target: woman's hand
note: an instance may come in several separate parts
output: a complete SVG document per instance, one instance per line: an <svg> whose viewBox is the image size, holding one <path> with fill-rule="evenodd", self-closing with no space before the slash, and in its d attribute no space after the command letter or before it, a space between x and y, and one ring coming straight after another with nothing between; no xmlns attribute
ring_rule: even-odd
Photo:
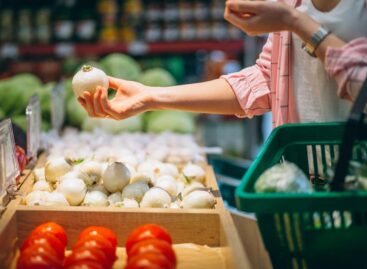
<svg viewBox="0 0 367 269"><path fill-rule="evenodd" d="M116 90L116 94L114 98L110 100L108 98L108 89L101 87L97 87L95 94L85 91L83 95L84 98L78 98L78 100L88 113L89 117L112 118L118 120L126 118L143 112L148 110L148 106L150 99L148 92L148 87L136 82L119 79L111 77L109 77L109 88Z"/></svg>
<svg viewBox="0 0 367 269"><path fill-rule="evenodd" d="M279 2L255 1L229 0L226 3L224 18L232 24L242 30L247 34L251 36L272 32L285 31L292 31L294 24L294 22L298 14L298 10Z"/></svg>

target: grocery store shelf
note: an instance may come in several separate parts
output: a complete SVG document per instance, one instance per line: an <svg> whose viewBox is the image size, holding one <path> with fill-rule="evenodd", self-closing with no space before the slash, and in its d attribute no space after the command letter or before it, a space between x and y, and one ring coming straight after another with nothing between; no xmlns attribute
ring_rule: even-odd
<svg viewBox="0 0 367 269"><path fill-rule="evenodd" d="M187 41L165 42L146 43L142 42L137 42L128 44L118 43L114 44L96 43L84 44L64 43L48 45L41 44L31 45L0 44L0 55L5 58L11 58L29 56L53 56L64 57L72 55L80 57L95 55L102 55L114 52L128 53L134 55L156 54L171 53L191 53L200 50L212 51L213 50L221 50L236 53L242 52L244 48L244 40L233 40L231 41Z"/></svg>

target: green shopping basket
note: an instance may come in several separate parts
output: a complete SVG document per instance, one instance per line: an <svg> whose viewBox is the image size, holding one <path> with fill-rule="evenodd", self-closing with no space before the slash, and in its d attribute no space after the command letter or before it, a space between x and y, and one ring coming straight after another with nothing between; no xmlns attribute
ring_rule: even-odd
<svg viewBox="0 0 367 269"><path fill-rule="evenodd" d="M349 117L348 123L292 124L284 125L273 130L258 156L242 179L240 186L236 190L236 202L239 209L248 212L255 212L264 243L269 254L274 268L278 269L299 268L367 268L367 191L342 191L349 161L362 159L362 152L352 149L355 142L367 142L367 124L364 124L364 116L362 112L367 99L367 79ZM332 164L337 162L332 187L334 191L316 191L312 193L255 193L254 185L259 176L267 169L282 161L286 160L297 164L315 185L324 179L328 169L332 169Z"/></svg>

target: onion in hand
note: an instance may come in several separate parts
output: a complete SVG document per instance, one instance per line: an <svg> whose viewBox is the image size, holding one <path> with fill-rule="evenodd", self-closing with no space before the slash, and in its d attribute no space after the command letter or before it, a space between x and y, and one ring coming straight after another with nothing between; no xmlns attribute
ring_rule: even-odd
<svg viewBox="0 0 367 269"><path fill-rule="evenodd" d="M88 91L93 94L95 91L97 86L102 86L100 87L108 88L109 85L108 78L104 71L89 65L84 65L74 76L72 80L72 88L74 92L74 94L78 97L83 97L83 95L84 91Z"/></svg>

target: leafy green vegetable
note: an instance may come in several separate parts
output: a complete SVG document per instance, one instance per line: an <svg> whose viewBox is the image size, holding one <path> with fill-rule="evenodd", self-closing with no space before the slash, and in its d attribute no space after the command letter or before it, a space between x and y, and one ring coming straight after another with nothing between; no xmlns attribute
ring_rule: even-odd
<svg viewBox="0 0 367 269"><path fill-rule="evenodd" d="M143 73L139 78L139 82L145 85L155 87L161 86L162 87L172 86L177 84L177 83L174 78L169 72L162 68L152 68L143 72Z"/></svg>
<svg viewBox="0 0 367 269"><path fill-rule="evenodd" d="M100 64L104 72L108 75L119 78L129 80L137 80L141 72L141 69L137 62L134 59L127 55L119 53L114 53L108 55L102 59L101 58Z"/></svg>
<svg viewBox="0 0 367 269"><path fill-rule="evenodd" d="M195 119L191 113L179 111L155 111L147 115L146 122L146 128L147 132L152 132L157 133L167 131L182 133L193 133L195 130Z"/></svg>
<svg viewBox="0 0 367 269"><path fill-rule="evenodd" d="M81 127L83 122L87 117L88 119L88 115L84 108L80 105L75 96L74 98L70 98L67 102L66 107L66 113L67 119L69 124L76 127Z"/></svg>

